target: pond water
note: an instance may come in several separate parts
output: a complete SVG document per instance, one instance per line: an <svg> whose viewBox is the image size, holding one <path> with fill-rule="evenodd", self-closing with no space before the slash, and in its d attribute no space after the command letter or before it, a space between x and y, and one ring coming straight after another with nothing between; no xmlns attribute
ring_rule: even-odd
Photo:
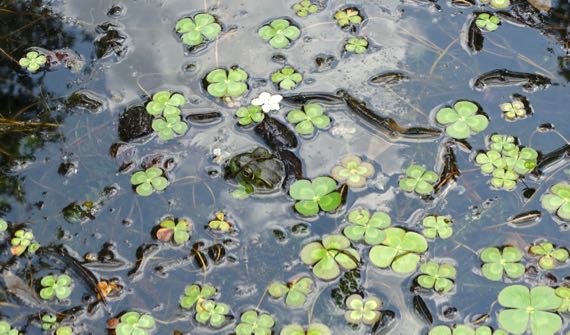
<svg viewBox="0 0 570 335"><path fill-rule="evenodd" d="M569 222L543 208L540 201L553 185L570 181L569 155L570 3L566 0L514 1L504 10L474 1L312 1L318 11L300 18L292 8L296 1L219 0L25 1L0 0L0 215L9 224L1 236L0 318L26 334L51 333L58 327L71 326L74 334L111 334L122 314L131 311L152 315L156 324L148 334L233 334L243 312L253 309L270 314L274 320L273 334L286 334L285 325L323 323L335 334L427 334L432 326L465 324L503 328L497 294L510 285L554 288L570 286L567 259L556 261L553 269L543 269L529 247L546 240L562 249L570 247ZM453 235L428 240L428 251L418 251L420 262L451 263L457 271L451 291L439 292L418 286L419 267L400 275L393 267L376 266L369 255L371 247L361 241L350 242L358 257L333 247L329 252L357 266L327 281L299 255L307 244L347 230L349 211L359 209L387 212L394 226L422 234L422 220L430 214L451 217ZM308 217L296 212L290 190L295 180L330 176L334 166L351 153L372 164L374 172L359 189L338 182L343 204ZM521 147L531 147L539 154L510 191L490 184L491 176L482 173L475 156L489 147L492 134L513 135ZM231 157L261 147L287 165L285 182L279 174L272 190L259 189L243 199L239 196L250 175L240 185L225 172ZM180 109L188 130L166 142L149 128L151 118L144 110L154 93L161 91L178 92L186 98ZM481 272L483 248L513 246L523 252L524 276L489 281ZM200 324L195 318L208 307L181 308L179 302L186 286L212 284L218 291L210 300L230 306L220 328ZM455 140L437 112L462 100L472 101L489 124L479 132L471 121L468 139ZM221 26L221 33L196 48L185 46L175 28L177 21L199 13L210 13ZM217 98L208 93L206 77L212 70L236 66L247 72L247 92L240 98ZM320 104L332 122L311 136L300 136L286 118L301 100ZM305 275L315 281L305 303L294 309L267 293L270 283L297 280ZM267 112L261 126L240 126L235 114L239 107L247 107L263 92L285 96L277 111ZM381 299L380 318L371 325L349 323L345 318L347 296L354 294ZM400 183L412 163L436 172L442 184L427 196L402 190ZM301 30L287 48L275 49L257 33L275 19L285 19ZM133 173L155 166L169 179L167 188L147 196L138 195L130 181ZM158 225L166 218L188 219L191 229L190 239L181 245L157 240ZM41 301L42 277L64 273L73 278L73 289L67 298ZM286 66L294 67L304 78L291 90L279 89L270 76ZM39 249L16 256L13 238L20 229L32 232ZM31 49L47 56L49 61L34 73L17 64ZM340 28L334 14L344 9L357 10L363 21ZM523 100L526 116L508 120L499 105ZM488 31L473 23L481 12L496 15L502 22ZM365 37L368 43L362 54L344 49L352 37ZM231 226L229 233L207 228L221 211ZM549 311L561 324L556 334L569 332L568 311ZM398 123L404 131L386 130L387 117ZM101 292L101 282L118 284L113 292ZM44 317L47 312L57 316L52 329ZM279 132L268 126L272 120L287 128ZM300 164L303 171L292 172L289 164ZM495 70L509 70L494 76L480 77ZM551 334L546 330L535 330L533 334ZM123 329L116 334L139 334ZM495 177L507 185L509 177Z"/></svg>

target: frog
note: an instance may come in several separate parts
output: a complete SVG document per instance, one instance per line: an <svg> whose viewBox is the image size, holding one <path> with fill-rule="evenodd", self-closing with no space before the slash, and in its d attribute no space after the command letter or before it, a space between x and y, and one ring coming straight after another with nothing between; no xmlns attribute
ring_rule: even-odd
<svg viewBox="0 0 570 335"><path fill-rule="evenodd" d="M244 187L248 193L264 194L276 192L285 179L285 165L279 158L275 156L268 150L262 147L257 147L250 151L241 153L229 159L225 165L224 172L224 178L236 185L240 185Z"/></svg>

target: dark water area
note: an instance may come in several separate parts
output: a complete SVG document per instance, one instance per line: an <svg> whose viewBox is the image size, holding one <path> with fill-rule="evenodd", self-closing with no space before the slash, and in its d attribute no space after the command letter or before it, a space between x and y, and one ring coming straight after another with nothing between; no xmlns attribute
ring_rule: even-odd
<svg viewBox="0 0 570 335"><path fill-rule="evenodd" d="M130 311L152 315L157 324L148 334L234 334L242 313L253 308L273 316L272 334L279 334L287 324L323 323L335 334L427 334L432 326L462 324L499 328L497 295L508 285L570 287L569 261L563 260L553 269L542 269L528 250L532 245L547 240L559 248L570 248L570 223L542 208L541 199L555 183L570 183L569 151L570 3L566 0L539 2L515 1L503 10L475 1L339 1L313 0L319 11L300 18L292 8L296 1L217 0L27 1L0 0L0 217L9 224L0 235L0 318L26 334L52 334L57 329L42 330L42 315L53 312L59 325L73 327L73 334L113 334L113 321ZM445 215L453 218L453 236L428 240L428 248L420 260L452 263L458 271L451 292L441 293L417 287L420 269L404 275L372 265L367 243L351 242L360 258L356 269L329 280L319 279L299 255L304 246L332 234L343 234L349 211L358 208L388 212L394 226L422 234L422 219L428 215ZM326 176L350 153L372 164L375 171L362 189L338 185L343 201L337 210L306 217L295 211L289 191L296 180ZM520 145L538 151L538 168L519 179L514 190L496 189L474 160L478 153L487 149L492 134L514 135ZM256 193L244 199L236 198L239 180L224 177L231 157L261 147L286 164L272 187L256 185ZM149 127L154 117L144 111L153 94L161 91L180 92L187 101L179 107L189 130L165 142ZM437 111L460 100L473 101L490 122L485 130L464 140L453 140L436 118ZM218 290L212 300L230 307L221 329L199 324L194 309L183 309L178 302L188 284L211 284ZM525 274L521 278L490 281L481 274L481 250L510 245L524 251ZM174 27L179 19L209 12L222 27L219 37L193 49L183 45ZM248 74L246 94L236 99L220 99L208 94L206 77L213 69L238 66ZM402 191L398 183L412 163L436 172L460 170L429 196ZM301 100L321 104L332 123L312 136L300 136L286 118ZM345 298L354 293L381 299L381 320L371 325L352 325L345 320ZM235 114L239 107L246 107L264 91L285 96L278 111L269 112L258 128L239 126ZM314 287L301 308L291 308L266 292L274 281L287 282L306 275L314 280ZM302 32L287 49L274 49L258 35L258 29L278 18L286 18ZM148 196L138 196L130 180L134 173L152 167L161 168L170 185ZM43 301L39 296L43 276L65 274L73 278L73 290L67 299ZM158 225L167 217L191 221L190 239L181 245L157 239ZM286 66L294 67L304 78L292 91L280 90L270 75ZM12 239L20 228L32 232L40 249L14 256ZM334 17L337 10L356 7L364 20L353 29L340 29ZM528 116L509 122L498 106L514 99L527 101ZM31 49L48 56L48 63L32 74L17 63ZM496 31L482 32L473 22L482 12L494 14L502 20ZM366 37L369 46L363 55L344 51L350 37ZM220 211L231 224L231 232L219 232L207 227ZM557 334L570 332L569 312L557 312L563 324ZM118 284L116 290L102 299L101 282ZM281 172L274 163L269 170Z"/></svg>

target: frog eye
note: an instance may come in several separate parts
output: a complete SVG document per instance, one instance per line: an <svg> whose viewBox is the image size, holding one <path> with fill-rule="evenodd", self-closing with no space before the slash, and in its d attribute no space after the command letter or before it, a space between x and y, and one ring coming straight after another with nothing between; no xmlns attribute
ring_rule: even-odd
<svg viewBox="0 0 570 335"><path fill-rule="evenodd" d="M253 172L250 167L243 169L243 175L248 178L252 177L253 176Z"/></svg>

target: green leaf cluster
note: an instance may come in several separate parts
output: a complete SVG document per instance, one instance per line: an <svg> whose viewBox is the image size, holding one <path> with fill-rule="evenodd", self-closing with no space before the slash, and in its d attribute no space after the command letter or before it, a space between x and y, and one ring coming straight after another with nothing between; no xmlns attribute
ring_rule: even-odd
<svg viewBox="0 0 570 335"><path fill-rule="evenodd" d="M368 296L365 298L358 294L353 294L346 299L346 306L348 310L345 313L345 318L349 323L358 324L362 323L368 325L373 325L381 318L380 309L382 305L382 301L374 296Z"/></svg>
<svg viewBox="0 0 570 335"><path fill-rule="evenodd" d="M348 220L349 224L343 230L343 234L351 240L355 242L364 240L364 242L370 245L377 245L383 242L386 236L385 229L391 226L391 218L387 213L379 211L371 215L369 210L364 209L354 209L348 213Z"/></svg>
<svg viewBox="0 0 570 335"><path fill-rule="evenodd" d="M380 268L387 268L391 267L394 272L402 274L409 274L416 270L420 258L420 254L424 253L428 248L427 242L423 236L417 233L405 230L401 228L389 228L385 230L386 237L383 242L379 245L372 247L369 253L370 260L372 264Z"/></svg>
<svg viewBox="0 0 570 335"><path fill-rule="evenodd" d="M403 190L407 192L415 192L421 195L426 195L432 193L434 189L433 186L439 178L435 172L431 171L427 171L424 167L417 165L410 165L406 170L406 175L399 180L399 187Z"/></svg>
<svg viewBox="0 0 570 335"><path fill-rule="evenodd" d="M300 277L286 284L281 282L274 282L269 285L268 290L269 295L274 298L278 299L285 296L285 304L290 307L295 308L301 307L306 303L307 295L313 291L314 281L309 277Z"/></svg>
<svg viewBox="0 0 570 335"><path fill-rule="evenodd" d="M33 73L37 72L40 68L41 66L45 65L47 61L47 57L44 55L36 51L30 51L28 52L27 52L26 56L20 59L18 63L22 67L27 69L29 72Z"/></svg>
<svg viewBox="0 0 570 335"><path fill-rule="evenodd" d="M569 257L569 253L567 249L563 248L557 248L551 243L546 241L538 244L536 244L530 247L529 252L533 255L540 257L538 263L542 269L549 270L554 269L558 265L567 261Z"/></svg>
<svg viewBox="0 0 570 335"><path fill-rule="evenodd" d="M206 76L207 88L208 93L216 98L227 97L237 98L243 95L247 92L248 88L246 81L249 76L244 70L238 67L236 67L228 70L223 68L219 68L212 71Z"/></svg>
<svg viewBox="0 0 570 335"><path fill-rule="evenodd" d="M318 11L318 6L310 1L311 0L301 0L300 2L296 3L292 6L292 8L296 13L297 16L301 17L305 17Z"/></svg>
<svg viewBox="0 0 570 335"><path fill-rule="evenodd" d="M558 217L565 221L570 221L570 184L566 182L561 182L556 184L551 187L548 193L542 196L541 201L542 207L551 213L555 213Z"/></svg>
<svg viewBox="0 0 570 335"><path fill-rule="evenodd" d="M265 25L259 29L258 34L263 40L268 41L271 46L276 49L280 49L287 48L292 42L300 37L301 32L299 28L291 24L291 22L285 19L276 19L271 22L267 25Z"/></svg>
<svg viewBox="0 0 570 335"><path fill-rule="evenodd" d="M43 288L40 291L40 297L45 300L51 300L55 297L60 300L63 300L69 297L72 292L73 281L71 277L67 275L63 274L58 276L51 275L45 276L41 279L40 283Z"/></svg>
<svg viewBox="0 0 570 335"><path fill-rule="evenodd" d="M465 100L460 100L455 103L452 108L448 107L441 108L436 114L436 119L438 123L446 126L446 132L448 136L457 139L465 139L486 129L489 123L488 118L484 115L478 113L479 107L473 102Z"/></svg>
<svg viewBox="0 0 570 335"><path fill-rule="evenodd" d="M361 158L355 155L348 155L341 160L340 165L334 166L331 172L331 176L340 183L344 183L352 188L361 188L366 186L366 179L371 177L375 174L375 170L372 164L368 162L362 162Z"/></svg>
<svg viewBox="0 0 570 335"><path fill-rule="evenodd" d="M286 90L290 90L294 88L303 80L303 76L299 73L292 67L287 66L282 69L271 74L271 81L276 84L278 84L280 89Z"/></svg>
<svg viewBox="0 0 570 335"><path fill-rule="evenodd" d="M430 261L421 265L420 268L421 275L417 279L417 283L422 287L428 289L433 289L440 293L445 293L450 291L454 287L454 283L457 273L455 268L453 265L445 263L440 264Z"/></svg>
<svg viewBox="0 0 570 335"><path fill-rule="evenodd" d="M180 245L186 243L190 238L190 232L192 227L189 220L185 219L179 219L175 221L171 219L165 219L160 222L159 227L157 231L157 237L161 240L169 241L172 238L176 245Z"/></svg>
<svg viewBox="0 0 570 335"><path fill-rule="evenodd" d="M322 106L318 104L313 103L304 105L301 109L297 109L290 111L287 115L287 121L295 125L295 129L299 134L307 136L314 135L315 129L325 129L331 124L331 119L325 114Z"/></svg>
<svg viewBox="0 0 570 335"><path fill-rule="evenodd" d="M155 320L152 315L139 313L140 312L130 311L123 314L119 319L119 323L115 329L117 335L147 335L151 333L155 326Z"/></svg>
<svg viewBox="0 0 570 335"><path fill-rule="evenodd" d="M308 265L313 265L313 273L319 278L325 280L331 280L337 278L341 273L341 268L347 270L351 270L357 267L360 261L360 257L357 251L351 247L350 242L347 238L341 235L328 235L318 242L312 242L304 246L300 253L301 260Z"/></svg>
<svg viewBox="0 0 570 335"><path fill-rule="evenodd" d="M194 16L194 18L183 18L177 22L175 28L177 32L181 34L181 38L183 43L191 47L193 47L204 43L204 41L214 41L220 34L222 29L219 23L217 23L215 18L211 14L203 13L199 13Z"/></svg>
<svg viewBox="0 0 570 335"><path fill-rule="evenodd" d="M519 262L523 259L523 254L521 250L515 247L508 246L501 249L495 247L491 247L483 249L480 256L483 263L482 270L483 277L493 281L500 281L505 276L511 279L517 279L523 276L525 270L525 266Z"/></svg>
<svg viewBox="0 0 570 335"><path fill-rule="evenodd" d="M135 186L136 193L142 196L148 196L157 191L161 191L165 189L169 184L167 179L163 175L163 170L159 168L155 167L151 167L143 171L137 171L132 175L130 180L132 185Z"/></svg>
<svg viewBox="0 0 570 335"><path fill-rule="evenodd" d="M327 212L331 212L337 209L341 203L341 195L337 190L336 192L337 184L334 179L327 177L317 177L311 181L307 180L298 180L291 185L289 192L290 196L297 201L294 207L301 215L309 216L318 214L320 210Z"/></svg>

